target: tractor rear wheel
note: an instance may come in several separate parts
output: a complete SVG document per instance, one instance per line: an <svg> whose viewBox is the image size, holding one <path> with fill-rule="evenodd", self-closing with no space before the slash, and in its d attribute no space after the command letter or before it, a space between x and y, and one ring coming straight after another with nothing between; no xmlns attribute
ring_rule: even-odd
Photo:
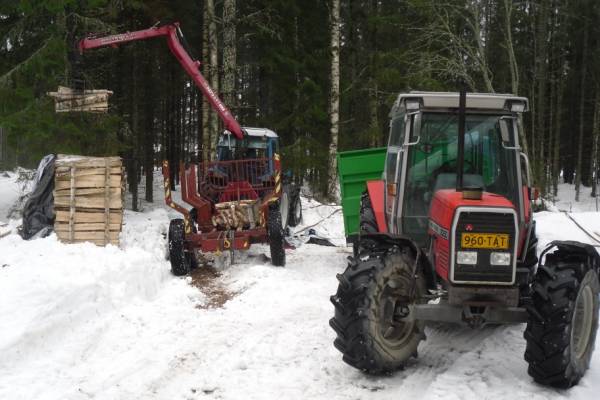
<svg viewBox="0 0 600 400"><path fill-rule="evenodd" d="M281 219L280 205L276 203L276 204L270 206L268 213L267 230L272 264L276 266L285 266L284 231Z"/></svg>
<svg viewBox="0 0 600 400"><path fill-rule="evenodd" d="M183 219L175 219L170 221L168 237L169 253L169 258L171 265L171 271L176 276L181 276L185 275L190 271L192 263L192 258L188 251L187 252L184 245L185 239L185 227Z"/></svg>
<svg viewBox="0 0 600 400"><path fill-rule="evenodd" d="M389 251L368 256L364 254L352 259L344 273L337 276L339 283L337 293L330 298L335 307L334 317L330 321L330 326L338 333L333 345L343 354L343 360L351 366L373 374L380 374L401 368L410 357L416 356L419 342L424 339L424 322L415 320L411 314L409 305L419 302L425 292L424 279L419 272L417 279L413 275L412 270L415 259L411 249L394 247Z"/></svg>
<svg viewBox="0 0 600 400"><path fill-rule="evenodd" d="M598 275L587 263L576 256L559 257L554 254L548 254L544 265L539 267L532 288L532 304L529 310L529 318L524 335L527 342L525 359L529 364L528 372L537 383L561 388L568 388L576 384L588 369L595 342L596 332L598 327L599 289Z"/></svg>

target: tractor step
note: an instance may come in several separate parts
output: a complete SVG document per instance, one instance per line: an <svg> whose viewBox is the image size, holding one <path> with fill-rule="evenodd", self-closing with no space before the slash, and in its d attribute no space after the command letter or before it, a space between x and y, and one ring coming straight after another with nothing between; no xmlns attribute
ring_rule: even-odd
<svg viewBox="0 0 600 400"><path fill-rule="evenodd" d="M524 323L527 322L528 314L525 308L517 307L473 306L467 305L463 306L451 305L444 302L439 304L419 304L411 305L411 314L416 319L431 322L444 322L457 323L475 327L491 324Z"/></svg>

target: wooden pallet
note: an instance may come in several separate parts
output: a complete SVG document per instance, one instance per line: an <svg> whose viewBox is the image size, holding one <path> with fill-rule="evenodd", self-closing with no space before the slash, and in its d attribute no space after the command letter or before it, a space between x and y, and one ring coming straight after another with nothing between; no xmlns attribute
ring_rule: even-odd
<svg viewBox="0 0 600 400"><path fill-rule="evenodd" d="M60 241L67 243L90 242L102 246L108 244L118 245L123 219L123 205L124 185L122 161L119 157L109 157L105 158L58 155L55 164L55 176L54 207L56 215L54 228Z"/></svg>

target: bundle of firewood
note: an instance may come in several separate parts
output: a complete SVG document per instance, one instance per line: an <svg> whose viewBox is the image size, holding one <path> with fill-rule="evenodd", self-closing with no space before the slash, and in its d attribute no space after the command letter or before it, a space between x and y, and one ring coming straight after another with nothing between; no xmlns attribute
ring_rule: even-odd
<svg viewBox="0 0 600 400"><path fill-rule="evenodd" d="M54 228L60 240L67 243L90 242L100 245L113 244L118 246L123 216L123 202L124 186L122 160L118 157L109 157L105 158L58 155L55 164L55 174L54 207L56 216Z"/></svg>
<svg viewBox="0 0 600 400"><path fill-rule="evenodd" d="M113 91L103 90L87 90L79 91L66 87L60 86L56 92L48 92L47 94L55 100L55 112L85 112L104 113L108 111L109 103L108 105L109 96L113 94Z"/></svg>

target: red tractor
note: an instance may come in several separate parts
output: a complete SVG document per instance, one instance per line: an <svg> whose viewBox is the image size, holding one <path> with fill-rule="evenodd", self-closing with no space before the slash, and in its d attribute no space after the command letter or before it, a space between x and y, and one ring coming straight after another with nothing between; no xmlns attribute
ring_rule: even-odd
<svg viewBox="0 0 600 400"><path fill-rule="evenodd" d="M527 323L524 335L527 345L524 359L529 363L528 373L539 383L564 388L575 385L586 371L593 351L598 323L598 305L600 256L593 246L573 241L555 241L541 252L538 263L535 223L532 216L532 190L527 156L521 151L519 116L528 109L528 99L510 95L413 92L399 96L392 109L389 140L382 179L368 182L361 199L358 234L348 238L354 244L354 255L344 273L338 275L338 292L330 298L336 310L330 324L337 334L334 345L342 354L345 362L361 370L374 374L392 371L402 367L410 357L416 356L419 343L424 339L426 322L460 323L476 327L486 324Z"/></svg>
<svg viewBox="0 0 600 400"><path fill-rule="evenodd" d="M169 254L172 272L176 275L186 275L196 262L197 252L207 253L248 249L252 243L269 243L272 263L277 266L285 266L284 236L287 226L294 226L299 223L302 217L299 189L289 182L289 178L282 175L279 145L279 139L276 133L268 129L241 127L229 110L212 89L199 70L200 62L193 59L183 45L184 41L180 26L176 23L133 32L100 37L89 37L80 41L78 47L80 53L91 49L158 37L166 38L169 49L223 121L225 129L218 142L216 161L182 165L180 176L182 200L192 206L190 211L172 200L169 164L166 160L163 165L165 200L168 205L183 214L183 218L172 220L169 229ZM83 100L78 100L74 106L79 106Z"/></svg>

